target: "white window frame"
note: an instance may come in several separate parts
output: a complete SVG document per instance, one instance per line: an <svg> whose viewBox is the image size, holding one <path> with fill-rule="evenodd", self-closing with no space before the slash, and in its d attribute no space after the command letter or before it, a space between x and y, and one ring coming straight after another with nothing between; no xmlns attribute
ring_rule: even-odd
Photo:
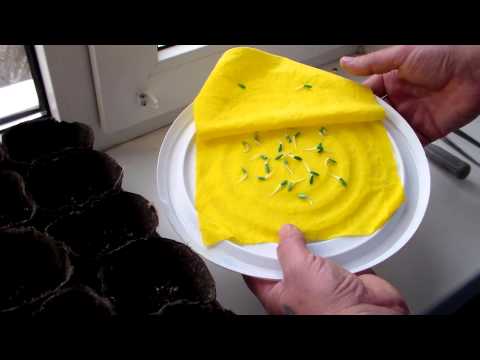
<svg viewBox="0 0 480 360"><path fill-rule="evenodd" d="M123 130L164 114L186 106L192 101L223 52L238 45L178 45L157 51L157 45L143 46L117 46L91 45L89 49L101 125L102 129L108 134ZM358 47L346 45L263 45L254 47L314 65L320 65L331 61L346 53L352 53ZM145 106L141 106L140 94L146 94ZM168 123L159 123L160 127Z"/></svg>

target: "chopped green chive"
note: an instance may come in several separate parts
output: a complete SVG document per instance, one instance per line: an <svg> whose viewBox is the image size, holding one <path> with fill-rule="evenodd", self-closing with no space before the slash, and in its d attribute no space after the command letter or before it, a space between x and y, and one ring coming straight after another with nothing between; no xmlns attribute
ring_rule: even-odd
<svg viewBox="0 0 480 360"><path fill-rule="evenodd" d="M310 175L309 180L309 184L312 185L313 185L314 180L314 176L312 175Z"/></svg>
<svg viewBox="0 0 480 360"><path fill-rule="evenodd" d="M265 163L264 165L265 171L267 174L271 172L271 171L270 167L268 163Z"/></svg>
<svg viewBox="0 0 480 360"><path fill-rule="evenodd" d="M281 153L283 150L283 145L280 141L280 143L277 150Z"/></svg>
<svg viewBox="0 0 480 360"><path fill-rule="evenodd" d="M319 153L320 153L324 152L324 148L322 143L320 143L315 146L316 147L306 148L303 150L308 151L315 151Z"/></svg>
<svg viewBox="0 0 480 360"><path fill-rule="evenodd" d="M243 148L243 152L245 153L250 151L250 147L251 148L249 143L245 141L242 141Z"/></svg>
<svg viewBox="0 0 480 360"><path fill-rule="evenodd" d="M302 200L307 201L312 205L313 204L310 198L307 194L303 193L299 193L298 192L297 197Z"/></svg>
<svg viewBox="0 0 480 360"><path fill-rule="evenodd" d="M289 138L288 142L293 142L293 146L294 146L296 150L297 146L297 137L301 136L300 135L300 131L298 131L293 135L289 136Z"/></svg>
<svg viewBox="0 0 480 360"><path fill-rule="evenodd" d="M284 137L287 139L288 143L292 143L292 139L291 136L287 135Z"/></svg>
<svg viewBox="0 0 480 360"><path fill-rule="evenodd" d="M257 179L261 181L264 181L268 179L272 176L273 172L271 170L267 175L261 176L257 176Z"/></svg>
<svg viewBox="0 0 480 360"><path fill-rule="evenodd" d="M326 160L326 164L329 165L336 165L337 163L337 161L332 158L327 158Z"/></svg>
<svg viewBox="0 0 480 360"><path fill-rule="evenodd" d="M254 156L250 159L252 160L261 159L265 161L267 161L269 159L268 156L267 156L264 154L258 154Z"/></svg>
<svg viewBox="0 0 480 360"><path fill-rule="evenodd" d="M310 171L310 173L314 176L319 176L319 173L318 173L314 171Z"/></svg>
<svg viewBox="0 0 480 360"><path fill-rule="evenodd" d="M319 133L323 136L325 136L327 133L327 129L325 127L321 127L319 131Z"/></svg>
<svg viewBox="0 0 480 360"><path fill-rule="evenodd" d="M262 144L261 143L258 132L255 132L253 137L256 144L258 145Z"/></svg>
<svg viewBox="0 0 480 360"><path fill-rule="evenodd" d="M287 186L288 182L287 180L283 180L275 189L270 195L271 196L275 195L278 192L282 189Z"/></svg>
<svg viewBox="0 0 480 360"><path fill-rule="evenodd" d="M302 161L303 159L299 156L295 155L294 157L293 155L293 159L297 160L298 161Z"/></svg>
<svg viewBox="0 0 480 360"><path fill-rule="evenodd" d="M241 89L245 90L246 88L246 86L242 83L238 83L238 85Z"/></svg>
<svg viewBox="0 0 480 360"><path fill-rule="evenodd" d="M297 90L304 89L312 89L313 85L309 83L306 83L302 85L297 88Z"/></svg>
<svg viewBox="0 0 480 360"><path fill-rule="evenodd" d="M305 180L305 178L304 178L294 181L289 182L288 185L287 190L288 188L288 192L291 192L296 184Z"/></svg>
<svg viewBox="0 0 480 360"><path fill-rule="evenodd" d="M275 160L279 160L285 155L282 154L280 154L276 156L275 159Z"/></svg>
<svg viewBox="0 0 480 360"><path fill-rule="evenodd" d="M239 182L242 182L248 178L248 173L246 169L242 168L241 169L242 175L239 180Z"/></svg>
<svg viewBox="0 0 480 360"><path fill-rule="evenodd" d="M346 188L348 185L346 181L346 180L341 177L334 175L330 175L333 177L344 187Z"/></svg>

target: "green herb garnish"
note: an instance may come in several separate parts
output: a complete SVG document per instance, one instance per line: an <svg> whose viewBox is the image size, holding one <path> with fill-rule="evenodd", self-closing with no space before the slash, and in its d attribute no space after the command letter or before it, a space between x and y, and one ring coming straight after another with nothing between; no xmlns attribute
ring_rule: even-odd
<svg viewBox="0 0 480 360"><path fill-rule="evenodd" d="M271 171L270 167L268 163L265 163L264 165L265 171L267 174L271 172Z"/></svg>
<svg viewBox="0 0 480 360"><path fill-rule="evenodd" d="M267 157L265 154L258 154L254 156L251 158L252 162L254 160L261 159L265 161L269 160L268 159L268 155Z"/></svg>
<svg viewBox="0 0 480 360"><path fill-rule="evenodd" d="M283 145L280 141L280 143L277 150L280 154L283 150Z"/></svg>
<svg viewBox="0 0 480 360"><path fill-rule="evenodd" d="M299 136L300 136L300 134L302 133L298 132L296 133L292 136L292 140L295 148L297 148L296 138Z"/></svg>
<svg viewBox="0 0 480 360"><path fill-rule="evenodd" d="M239 182L242 182L248 178L248 173L246 169L242 168L241 169L242 175L239 180Z"/></svg>
<svg viewBox="0 0 480 360"><path fill-rule="evenodd" d="M288 184L288 180L283 180L275 189L270 195L271 196L275 195L278 192L282 189L286 187Z"/></svg>
<svg viewBox="0 0 480 360"><path fill-rule="evenodd" d="M245 90L246 88L246 86L242 83L238 83L238 85L241 89Z"/></svg>
<svg viewBox="0 0 480 360"><path fill-rule="evenodd" d="M285 155L282 154L280 154L276 156L275 159L275 160L279 160Z"/></svg>
<svg viewBox="0 0 480 360"><path fill-rule="evenodd" d="M325 127L321 127L319 131L319 133L323 136L325 136L327 133L327 129Z"/></svg>
<svg viewBox="0 0 480 360"><path fill-rule="evenodd" d="M314 180L314 176L311 174L309 177L309 184L312 185L313 185Z"/></svg>
<svg viewBox="0 0 480 360"><path fill-rule="evenodd" d="M332 158L327 158L326 161L326 165L336 165L337 163L337 161Z"/></svg>
<svg viewBox="0 0 480 360"><path fill-rule="evenodd" d="M273 173L273 171L272 171L267 174L263 176L257 176L257 179L261 181L265 181L271 177Z"/></svg>
<svg viewBox="0 0 480 360"><path fill-rule="evenodd" d="M292 139L291 136L287 135L284 137L287 139L288 143L292 143Z"/></svg>
<svg viewBox="0 0 480 360"><path fill-rule="evenodd" d="M258 132L255 132L253 137L256 144L258 145L262 144L261 143Z"/></svg>
<svg viewBox="0 0 480 360"><path fill-rule="evenodd" d="M309 172L314 176L319 176L319 173L316 172L312 170L312 171Z"/></svg>
<svg viewBox="0 0 480 360"><path fill-rule="evenodd" d="M246 153L250 151L250 147L251 148L249 143L245 141L242 141L243 148L243 152Z"/></svg>
<svg viewBox="0 0 480 360"><path fill-rule="evenodd" d="M307 201L312 205L313 203L308 195L304 193L299 193L298 192L297 197L302 200Z"/></svg>
<svg viewBox="0 0 480 360"><path fill-rule="evenodd" d="M292 157L294 158L292 159L294 159L298 161L302 161L303 160L302 157L296 155Z"/></svg>
<svg viewBox="0 0 480 360"><path fill-rule="evenodd" d="M322 143L317 144L315 147L310 148L306 148L303 150L308 151L315 151L319 153L320 153L324 152L324 148Z"/></svg>
<svg viewBox="0 0 480 360"><path fill-rule="evenodd" d="M305 178L300 179L295 181L292 181L288 182L288 188L287 186L288 192L291 192L296 184L301 182L305 180Z"/></svg>
<svg viewBox="0 0 480 360"><path fill-rule="evenodd" d="M347 184L346 180L339 176L334 175L330 175L333 177L344 187L346 188L348 186L348 182Z"/></svg>
<svg viewBox="0 0 480 360"><path fill-rule="evenodd" d="M308 89L308 90L312 89L313 85L309 83L306 83L302 85L297 88L297 90L304 89Z"/></svg>

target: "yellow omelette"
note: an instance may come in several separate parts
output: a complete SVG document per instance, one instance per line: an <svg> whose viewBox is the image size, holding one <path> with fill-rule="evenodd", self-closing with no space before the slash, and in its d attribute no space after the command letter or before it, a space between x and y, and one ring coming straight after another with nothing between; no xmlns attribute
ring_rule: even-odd
<svg viewBox="0 0 480 360"><path fill-rule="evenodd" d="M383 123L384 111L368 88L333 74L252 48L235 48L224 53L207 80L194 102L194 116L196 128L196 183L195 204L204 244L209 247L226 240L245 245L272 242L278 242L278 230L285 223L295 224L304 232L308 241L319 241L344 236L367 236L378 230L404 202L404 189L398 174L392 147Z"/></svg>

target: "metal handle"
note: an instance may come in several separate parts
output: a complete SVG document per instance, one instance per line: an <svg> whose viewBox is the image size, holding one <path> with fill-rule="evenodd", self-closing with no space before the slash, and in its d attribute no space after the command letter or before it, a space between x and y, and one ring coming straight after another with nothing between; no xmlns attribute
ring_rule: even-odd
<svg viewBox="0 0 480 360"><path fill-rule="evenodd" d="M461 179L465 179L469 174L471 170L471 166L467 163L440 147L431 143L430 145L426 146L425 149L428 158L442 168L453 174L456 178Z"/></svg>

